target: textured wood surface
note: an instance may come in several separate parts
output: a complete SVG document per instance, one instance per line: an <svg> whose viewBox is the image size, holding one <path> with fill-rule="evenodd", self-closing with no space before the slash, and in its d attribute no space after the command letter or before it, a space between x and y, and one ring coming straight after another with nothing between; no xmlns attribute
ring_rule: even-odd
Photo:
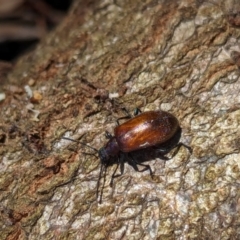
<svg viewBox="0 0 240 240"><path fill-rule="evenodd" d="M240 169L239 159L240 127L240 82L239 78L240 56L240 4L236 1L200 1L188 0L176 1L108 0L104 1L76 0L64 22L40 43L36 50L20 59L6 79L2 80L1 92L6 94L6 99L0 102L0 204L1 214L0 221L1 239L170 239L240 239L240 193L239 189ZM193 150L192 155L183 147L172 160L166 161L155 158L147 162L152 168L155 177L151 179L148 172L138 173L126 164L123 176L115 179L113 188L108 187L115 165L108 168L103 195L103 202L101 206L96 199L96 190L100 164L98 157L94 156L94 151L80 145L61 139L63 136L78 139L98 149L106 143L104 133L106 129L112 133L117 118L124 116L123 107L130 111L137 107L143 111L160 109L168 111L177 116L183 131L181 141L191 146ZM147 153L146 160L151 159L151 152Z"/></svg>

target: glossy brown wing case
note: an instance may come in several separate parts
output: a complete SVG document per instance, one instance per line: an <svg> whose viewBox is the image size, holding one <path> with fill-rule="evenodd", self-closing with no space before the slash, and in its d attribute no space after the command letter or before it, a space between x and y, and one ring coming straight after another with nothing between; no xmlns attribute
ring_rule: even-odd
<svg viewBox="0 0 240 240"><path fill-rule="evenodd" d="M115 134L116 140L119 146L119 149L123 152L130 152L139 149L145 148L163 143L169 139L175 134L179 127L178 120L171 114L167 112L161 111L148 111L150 112L145 112L135 117L120 125L115 128Z"/></svg>

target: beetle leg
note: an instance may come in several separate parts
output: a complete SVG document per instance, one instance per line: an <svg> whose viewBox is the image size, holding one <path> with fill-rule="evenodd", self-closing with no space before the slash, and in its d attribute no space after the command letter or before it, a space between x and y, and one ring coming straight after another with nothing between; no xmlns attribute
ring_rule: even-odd
<svg viewBox="0 0 240 240"><path fill-rule="evenodd" d="M101 167L98 180L97 183L97 190L96 195L97 201L99 196L100 196L100 198L99 202L101 205L102 201L102 197L103 189L105 181L104 179L104 181L102 189L99 191L101 178L102 176L103 171L105 172L104 177L105 180L106 172L106 167L102 164L101 163ZM99 194L100 191L100 195Z"/></svg>
<svg viewBox="0 0 240 240"><path fill-rule="evenodd" d="M180 148L180 147L184 146L183 147L187 148L190 153L192 153L192 148L188 146L181 142L179 142L175 147L176 149L173 154L171 158L175 156L178 152Z"/></svg>
<svg viewBox="0 0 240 240"><path fill-rule="evenodd" d="M107 139L111 139L113 136L107 131L105 131L105 136Z"/></svg>
<svg viewBox="0 0 240 240"><path fill-rule="evenodd" d="M182 147L181 143L176 143L178 144L164 144L160 146L154 146L152 147L157 149L157 152L162 153L160 154L164 155L168 153L172 150L176 148L176 152L174 155L175 157L175 154L176 154L180 147L181 145Z"/></svg>
<svg viewBox="0 0 240 240"><path fill-rule="evenodd" d="M126 116L122 117L117 119L117 125L121 125L120 124L119 120L125 119L129 119L132 118L131 114L128 112L126 108L122 108L122 109L126 114ZM137 107L134 111L134 116L136 116L140 114L141 113L143 112L138 108Z"/></svg>
<svg viewBox="0 0 240 240"><path fill-rule="evenodd" d="M128 110L124 107L122 109L126 114L126 116L130 116L131 118L131 115Z"/></svg>
<svg viewBox="0 0 240 240"><path fill-rule="evenodd" d="M157 148L157 153L158 151L161 155L160 159L161 158L163 160L169 160L173 158L178 152L180 148L180 147L184 146L183 147L187 148L190 153L192 153L192 151L191 147L188 146L181 142L178 143L178 144L174 146L166 147ZM164 155L168 153L172 150L175 149L174 152L170 158L165 156Z"/></svg>
<svg viewBox="0 0 240 240"><path fill-rule="evenodd" d="M110 183L110 187L114 186L113 185L113 179L117 177L118 177L119 174L115 175L119 165L119 161L117 164L117 166L114 171L112 175Z"/></svg>
<svg viewBox="0 0 240 240"><path fill-rule="evenodd" d="M134 111L134 116L136 116L140 114L141 113L143 112L138 108L137 107Z"/></svg>
<svg viewBox="0 0 240 240"><path fill-rule="evenodd" d="M169 144L170 145L165 144L161 145L163 146L154 146L152 147L157 149L157 152L162 153L160 154L164 155L170 152L171 150L176 148L179 149L178 145L181 143L178 143L173 145Z"/></svg>
<svg viewBox="0 0 240 240"><path fill-rule="evenodd" d="M119 121L123 119L129 119L133 117L130 115L128 115L117 119L116 122L117 120L117 125L120 125L120 122Z"/></svg>
<svg viewBox="0 0 240 240"><path fill-rule="evenodd" d="M113 179L118 177L122 175L123 175L124 171L124 162L122 158L120 157L118 157L117 166L114 171L112 175L110 183L110 187L114 186L113 185ZM117 171L119 164L120 166L120 174L116 174L116 170Z"/></svg>
<svg viewBox="0 0 240 240"><path fill-rule="evenodd" d="M132 161L129 161L129 164L133 167L135 171L142 172L147 171L147 169L150 173L151 177L153 177L153 173L151 168L150 165L140 163L135 160L131 155L132 154L129 154L130 158L128 158ZM144 168L140 170L138 169L138 165L143 166Z"/></svg>
<svg viewBox="0 0 240 240"><path fill-rule="evenodd" d="M165 160L166 161L172 159L166 156L163 155L165 154L160 153L159 159L160 157L161 160Z"/></svg>

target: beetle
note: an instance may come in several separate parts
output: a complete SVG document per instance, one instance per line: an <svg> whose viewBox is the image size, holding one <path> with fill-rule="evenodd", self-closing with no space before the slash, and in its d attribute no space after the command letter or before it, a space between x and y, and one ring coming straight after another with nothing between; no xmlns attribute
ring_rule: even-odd
<svg viewBox="0 0 240 240"><path fill-rule="evenodd" d="M174 148L178 148L174 155L175 155L180 147L185 146L191 153L191 148L180 142L179 141L180 135L178 134L176 139L174 136L178 133L182 133L177 118L170 113L165 111L149 111L141 113L139 109L137 109L133 118L128 113L128 116L117 119L118 126L114 129L114 133L113 137L108 131L105 136L109 139L105 146L98 150L84 143L65 137L63 139L74 141L91 148L96 152L97 152L101 162L101 169L100 171L97 189L97 197L98 195L99 183L102 175L103 169L106 168L113 163L117 163L117 166L112 175L110 185L111 187L113 184L113 179L122 175L124 170L124 161L127 157L127 162L137 171L141 172L149 170L151 177L153 174L150 166L139 162L134 159L131 153L143 149L154 147L161 153L161 158L165 160L170 159L164 155ZM119 123L120 120L125 118L132 118L122 124ZM119 166L120 164L120 174L115 174ZM138 169L138 165L145 167L140 170Z"/></svg>

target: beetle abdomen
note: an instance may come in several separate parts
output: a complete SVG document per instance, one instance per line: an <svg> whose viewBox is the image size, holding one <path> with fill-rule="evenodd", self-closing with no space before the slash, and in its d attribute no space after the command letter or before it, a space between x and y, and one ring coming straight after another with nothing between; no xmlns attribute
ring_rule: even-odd
<svg viewBox="0 0 240 240"><path fill-rule="evenodd" d="M145 112L116 127L115 130L115 134L116 140L119 146L120 151L125 152L130 152L139 149L145 148L163 143L169 139L175 134L179 127L178 120L171 114L167 112L161 111L148 111L150 112Z"/></svg>

